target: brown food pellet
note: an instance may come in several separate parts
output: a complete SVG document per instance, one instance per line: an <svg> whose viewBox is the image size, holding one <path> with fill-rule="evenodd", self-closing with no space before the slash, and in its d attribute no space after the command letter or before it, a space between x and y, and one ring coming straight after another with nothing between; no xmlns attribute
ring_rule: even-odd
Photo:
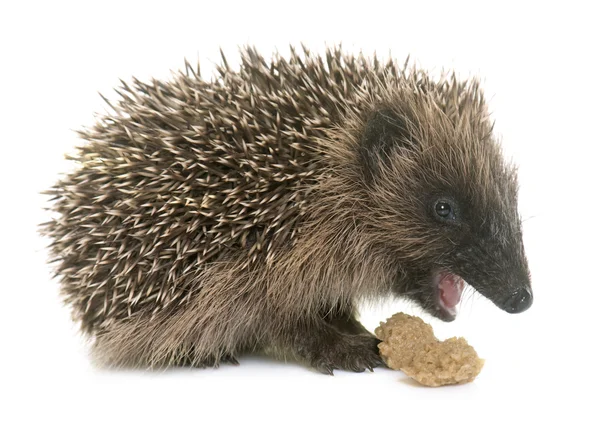
<svg viewBox="0 0 600 423"><path fill-rule="evenodd" d="M397 313L379 326L375 331L376 336L382 341L379 345L379 351L388 366L393 369L402 371L420 383L427 386L438 386L471 382L480 372L485 361L479 358L473 347L469 346L464 338L451 338L441 342L434 336L432 327L418 317L408 315L404 313Z"/></svg>

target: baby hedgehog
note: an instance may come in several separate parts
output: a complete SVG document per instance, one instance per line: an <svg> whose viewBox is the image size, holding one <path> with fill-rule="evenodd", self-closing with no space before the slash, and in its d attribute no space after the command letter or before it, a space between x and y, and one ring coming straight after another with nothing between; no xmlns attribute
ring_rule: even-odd
<svg viewBox="0 0 600 423"><path fill-rule="evenodd" d="M52 241L50 251L65 299L85 332L93 339L93 355L102 365L160 367L173 365L214 366L252 350L298 359L327 374L338 368L359 371L381 365L376 338L357 321L356 303L391 295L412 299L428 312L445 321L453 321L465 281L504 310L514 314L530 307L532 294L517 205L516 169L504 163L477 81L459 81L454 74L435 79L426 72L387 61L343 54L337 47L321 55L291 50L289 60L277 55L269 63L251 47L243 49L240 69L232 69L224 58L213 81L204 81L191 65L168 81L122 83L113 111L79 134L86 141L71 158L78 167L51 189L53 218L41 229Z"/></svg>

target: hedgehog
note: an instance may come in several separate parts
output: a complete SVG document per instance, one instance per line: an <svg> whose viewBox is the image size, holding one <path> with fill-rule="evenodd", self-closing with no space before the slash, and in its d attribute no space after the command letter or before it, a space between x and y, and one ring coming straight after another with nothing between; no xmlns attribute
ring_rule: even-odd
<svg viewBox="0 0 600 423"><path fill-rule="evenodd" d="M40 229L50 240L49 253L64 298L91 344L92 357L99 365L153 368L176 366L214 367L254 351L296 360L330 375L335 369L361 371L383 365L377 346L380 341L359 322L358 304L388 297L408 299L442 321L453 321L465 282L506 312L519 313L530 307L533 298L517 203L518 187L516 167L504 158L477 78L462 79L450 71L437 76L406 62L345 53L338 45L321 54L291 47L287 58L275 53L269 61L251 46L240 48L241 64L233 69L224 56L211 81L202 78L199 67L188 62L167 81L122 81L110 110L78 134L84 141L69 158L76 166L49 190L51 217Z"/></svg>

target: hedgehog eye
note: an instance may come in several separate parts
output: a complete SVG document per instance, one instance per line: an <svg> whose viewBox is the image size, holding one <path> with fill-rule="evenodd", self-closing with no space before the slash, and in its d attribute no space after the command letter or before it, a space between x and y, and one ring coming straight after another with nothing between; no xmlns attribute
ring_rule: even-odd
<svg viewBox="0 0 600 423"><path fill-rule="evenodd" d="M444 219L454 219L455 217L454 212L451 205L448 202L444 201L438 201L435 205L435 211L438 216Z"/></svg>

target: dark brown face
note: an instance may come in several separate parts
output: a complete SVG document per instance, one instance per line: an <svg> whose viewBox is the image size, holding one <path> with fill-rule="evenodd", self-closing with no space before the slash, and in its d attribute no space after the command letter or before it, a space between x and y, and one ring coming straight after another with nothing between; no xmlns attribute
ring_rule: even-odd
<svg viewBox="0 0 600 423"><path fill-rule="evenodd" d="M381 217L373 221L373 226L386 225L378 236L391 252L392 260L398 260L398 277L391 288L398 294L412 299L433 315L445 321L453 320L466 282L508 313L518 313L530 308L533 299L527 261L524 252L520 220L517 209L517 184L514 170L505 165L498 146L487 135L478 137L469 131L470 141L452 132L453 137L423 141L413 134L403 133L408 127L405 119L399 119L390 111L373 115L365 131L361 161L365 169L365 182L371 186L374 210L384 210Z"/></svg>
<svg viewBox="0 0 600 423"><path fill-rule="evenodd" d="M485 206L467 197L446 193L425 194L423 228L428 228L431 251L424 259L414 261L410 266L412 277L404 281L399 281L398 290L405 292L433 315L445 321L453 320L466 282L501 308L510 313L518 313L530 308L533 299L528 268L523 246L519 218L516 211L516 204L503 204L499 202Z"/></svg>

